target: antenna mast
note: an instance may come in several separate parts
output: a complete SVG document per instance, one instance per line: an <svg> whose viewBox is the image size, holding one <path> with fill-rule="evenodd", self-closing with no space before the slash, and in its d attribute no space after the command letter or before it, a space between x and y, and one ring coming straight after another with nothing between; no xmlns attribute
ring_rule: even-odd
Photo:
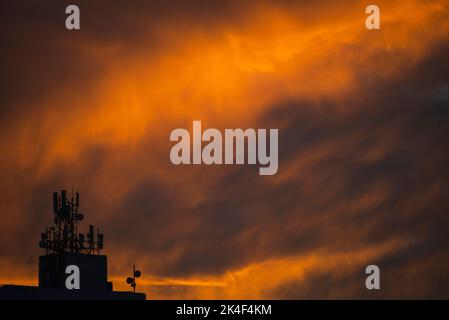
<svg viewBox="0 0 449 320"><path fill-rule="evenodd" d="M68 199L66 190L61 190L60 195L57 191L53 193L53 203L54 225L51 227L46 227L46 232L41 234L41 240L38 245L44 249L46 255L53 254L77 253L92 254L99 254L103 248L104 236L97 227L97 234L95 234L93 225L89 225L89 231L87 234L87 242L83 233L78 233L78 222L83 220L84 216L79 210L79 194L77 191L74 199L72 190L72 194L70 199Z"/></svg>

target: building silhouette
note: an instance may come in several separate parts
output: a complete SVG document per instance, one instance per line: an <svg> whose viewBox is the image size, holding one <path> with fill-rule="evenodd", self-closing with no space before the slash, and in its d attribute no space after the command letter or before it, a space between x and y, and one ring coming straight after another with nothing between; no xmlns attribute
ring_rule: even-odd
<svg viewBox="0 0 449 320"><path fill-rule="evenodd" d="M74 197L73 191L70 200L63 189L60 193L53 193L53 205L54 221L53 226L45 228L45 232L41 234L40 246L46 253L39 257L39 286L4 285L0 287L0 299L31 299L35 300L56 299L70 300L85 299L116 300L145 300L145 294L125 291L113 291L113 284L107 280L107 256L100 253L104 243L104 235L90 224L87 234L78 233L78 223L84 219L84 215L79 210L79 192ZM67 271L69 266L76 266L79 272L78 283L79 289L66 284L71 273ZM135 292L135 280L132 286Z"/></svg>

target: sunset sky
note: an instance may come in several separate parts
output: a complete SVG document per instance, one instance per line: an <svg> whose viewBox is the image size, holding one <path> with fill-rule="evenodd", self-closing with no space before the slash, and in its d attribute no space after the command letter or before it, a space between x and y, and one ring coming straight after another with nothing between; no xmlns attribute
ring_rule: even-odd
<svg viewBox="0 0 449 320"><path fill-rule="evenodd" d="M81 208L87 218L80 228L86 230L90 222L104 230L110 279L115 289L128 290L125 280L135 263L143 274L136 287L151 299L314 299L355 298L449 298L449 0L353 1L97 1L5 0L0 3L0 284L37 284L40 231L52 223L52 192L72 188L81 193ZM260 176L256 165L174 166L170 161L170 132L177 127L191 130L192 120L201 120L205 128L279 128L279 169L276 175ZM365 290L365 266L376 263L381 269L381 291ZM65 30L65 6L76 3L81 9L81 30ZM381 11L381 30L365 29L366 5L377 4Z"/></svg>

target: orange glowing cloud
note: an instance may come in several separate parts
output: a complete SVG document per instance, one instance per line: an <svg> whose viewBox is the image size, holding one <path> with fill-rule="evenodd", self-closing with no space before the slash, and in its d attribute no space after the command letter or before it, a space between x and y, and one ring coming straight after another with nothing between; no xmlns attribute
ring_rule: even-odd
<svg viewBox="0 0 449 320"><path fill-rule="evenodd" d="M191 12L164 19L151 19L140 13L128 13L127 21L136 21L130 29L139 33L137 40L126 42L132 34L121 33L114 39L98 35L91 29L71 38L55 36L54 42L74 55L66 58L73 63L70 86L47 85L38 99L26 98L8 108L26 111L11 114L0 131L0 144L4 155L0 161L1 211L9 213L0 217L1 248L0 282L32 283L32 266L6 273L21 257L10 258L16 252L5 239L39 233L36 217L49 220L49 203L33 198L71 184L82 189L86 210L111 233L110 270L119 289L127 289L123 281L131 260L142 266L144 276L139 283L151 298L278 298L278 289L295 282L311 288L310 279L317 275L344 276L372 260L380 260L415 243L414 233L382 234L384 218L394 212L392 230L400 224L395 219L418 215L442 198L445 188L444 177L436 178L404 196L395 190L403 185L385 177L400 171L401 166L383 166L387 173L377 178L375 165L393 156L400 143L401 152L419 139L399 143L408 119L392 119L370 127L357 127L357 121L375 108L364 103L385 93L370 89L374 87L393 91L386 83L392 87L428 59L449 35L449 1L377 1L382 11L382 30L369 32L364 26L364 5L357 2L333 3L323 0L322 5L269 3L244 6L220 19L199 19ZM259 127L266 117L289 106L301 114L276 118L281 137L289 149L283 153L279 173L268 180L251 181L240 168L174 168L169 162L169 132L176 127L189 127L193 120L201 120L209 127ZM435 151L419 168L425 177L433 177L441 155ZM28 257L38 255L38 249L29 247L24 254ZM76 72L87 60L92 69ZM204 258L203 264L192 262L194 255ZM211 257L216 247L222 249L224 254ZM365 173L369 184L358 187ZM420 230L419 236L428 237L427 230ZM35 207L43 210L38 215L31 212ZM337 290L329 293L329 297L339 297ZM296 141L304 142L304 148L297 148ZM354 173L359 165L365 171Z"/></svg>

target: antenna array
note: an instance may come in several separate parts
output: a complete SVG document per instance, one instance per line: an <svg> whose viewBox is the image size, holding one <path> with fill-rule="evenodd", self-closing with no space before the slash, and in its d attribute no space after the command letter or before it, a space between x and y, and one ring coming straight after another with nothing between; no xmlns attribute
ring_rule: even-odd
<svg viewBox="0 0 449 320"><path fill-rule="evenodd" d="M38 245L45 250L46 254L65 253L99 254L103 248L104 236L99 230L95 233L93 225L89 225L89 230L86 237L83 233L78 233L78 222L84 219L84 215L78 211L79 205L79 194L77 191L75 199L73 196L73 191L70 200L67 196L66 190L61 190L61 193L55 192L53 194L54 225L50 227L46 227L45 233L41 233L41 239Z"/></svg>

